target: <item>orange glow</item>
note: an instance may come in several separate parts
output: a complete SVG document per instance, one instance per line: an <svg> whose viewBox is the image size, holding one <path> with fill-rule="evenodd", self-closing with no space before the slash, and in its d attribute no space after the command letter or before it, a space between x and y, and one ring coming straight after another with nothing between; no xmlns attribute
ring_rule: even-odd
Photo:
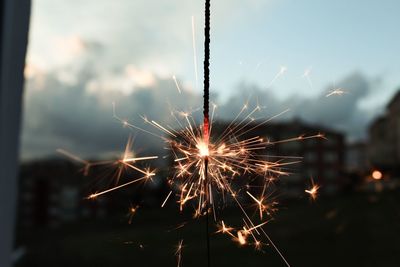
<svg viewBox="0 0 400 267"><path fill-rule="evenodd" d="M378 180L382 179L383 175L379 170L374 170L372 173L372 178L376 180Z"/></svg>

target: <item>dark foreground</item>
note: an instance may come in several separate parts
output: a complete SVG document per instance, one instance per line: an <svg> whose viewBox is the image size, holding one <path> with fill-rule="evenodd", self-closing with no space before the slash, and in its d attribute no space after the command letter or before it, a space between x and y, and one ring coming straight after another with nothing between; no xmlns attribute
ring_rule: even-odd
<svg viewBox="0 0 400 267"><path fill-rule="evenodd" d="M362 194L325 199L321 199L314 203L304 199L285 204L275 216L276 220L268 224L264 228L270 235L292 266L325 266L400 266L400 191L387 193L373 194ZM71 266L75 267L106 266L178 266L174 252L179 240L184 239L184 246L181 266L206 266L205 227L203 219L188 223L184 228L177 230L172 229L184 220L171 209L150 210L143 208L138 211L131 224L127 224L127 217L123 216L103 219L71 225L54 230L43 230L19 237L26 246L26 255L17 263L19 267ZM214 233L211 237L211 266L286 266L271 246L263 247L264 252L255 251L254 247L240 247L226 236ZM229 211L225 221L234 221L236 211ZM212 233L217 230L212 226Z"/></svg>

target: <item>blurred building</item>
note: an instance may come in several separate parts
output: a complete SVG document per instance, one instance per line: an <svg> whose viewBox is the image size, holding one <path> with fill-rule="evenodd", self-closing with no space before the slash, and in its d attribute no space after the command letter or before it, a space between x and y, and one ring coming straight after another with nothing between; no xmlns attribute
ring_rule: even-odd
<svg viewBox="0 0 400 267"><path fill-rule="evenodd" d="M52 158L22 164L20 171L18 202L18 227L21 231L59 226L63 224L115 215L125 215L132 204L160 206L161 200L157 196L166 195L159 193L160 187L157 183L160 179L154 177L155 183L149 183L145 186L139 184L135 184L95 199L87 199L90 194L112 187L118 182L122 183L137 176L136 171L126 170L119 179L115 179L118 165L111 163L105 166L93 166L89 169L82 165L77 165L70 161Z"/></svg>
<svg viewBox="0 0 400 267"><path fill-rule="evenodd" d="M75 221L79 219L90 217L104 216L106 212L104 199L100 198L96 201L89 201L85 200L85 190L87 190L88 178L84 177L79 167L65 160L52 159L27 163L22 165L20 171L18 209L18 225L20 229L48 227L56 227L62 223Z"/></svg>
<svg viewBox="0 0 400 267"><path fill-rule="evenodd" d="M338 132L315 125L308 125L303 122L297 120L290 122L282 123L266 126L264 130L265 137L272 141L290 139L296 136L305 136L323 133L326 139L320 138L315 138L303 140L286 142L280 143L271 147L269 153L274 153L277 155L298 156L302 158L299 164L293 166L293 171L291 175L287 177L281 177L288 194L294 196L298 196L304 193L304 187L310 184L311 178L321 186L321 191L327 194L333 194L339 191L345 182L343 175L344 165L344 152L345 148L344 139L344 135Z"/></svg>
<svg viewBox="0 0 400 267"><path fill-rule="evenodd" d="M346 172L353 173L361 173L367 171L369 168L369 163L367 149L368 147L366 142L360 141L358 141L353 143L347 144L346 151Z"/></svg>
<svg viewBox="0 0 400 267"><path fill-rule="evenodd" d="M388 104L386 108L386 113L382 116L378 118L370 125L369 132L368 154L371 164L375 167L387 170L398 172L400 164L400 91L398 91Z"/></svg>
<svg viewBox="0 0 400 267"><path fill-rule="evenodd" d="M359 188L359 186L365 183L365 177L370 174L370 169L371 169L368 157L367 148L368 150L368 144L364 141L355 141L357 142L350 143L346 145L345 170L347 181L343 189L347 192L353 192Z"/></svg>
<svg viewBox="0 0 400 267"><path fill-rule="evenodd" d="M298 159L286 159L286 161L300 161L298 164L288 165L286 170L291 173L289 176L282 176L279 180L280 185L283 189L285 197L298 197L304 195L304 190L311 182L311 178L322 187L320 191L326 194L333 194L339 191L347 182L344 175L345 163L345 139L342 133L316 125L310 125L297 119L296 120L277 123L269 123L266 125L258 127L249 134L245 134L242 138L250 138L256 136L264 138L272 143L278 141L289 140L301 136L306 136L315 135L322 133L325 138L314 138L302 140L296 140L280 142L267 147L263 154L269 155L271 161L275 161L283 157L301 157ZM255 126L253 125L248 126L249 129Z"/></svg>

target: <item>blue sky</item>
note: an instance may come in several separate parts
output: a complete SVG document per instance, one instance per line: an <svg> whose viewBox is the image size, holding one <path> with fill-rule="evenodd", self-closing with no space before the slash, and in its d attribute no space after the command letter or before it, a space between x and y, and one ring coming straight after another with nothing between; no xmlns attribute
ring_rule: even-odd
<svg viewBox="0 0 400 267"><path fill-rule="evenodd" d="M237 83L243 80L253 82L266 89L273 89L278 96L285 97L295 94L310 95L317 94L331 86L350 73L358 71L373 79L379 78L383 81L378 94L373 98L380 104L386 100L400 84L396 74L400 72L400 37L398 33L400 2L393 0L373 1L339 0L333 1L311 0L302 1L273 0L225 1L214 1L212 32L212 88L222 96L228 96ZM84 40L101 43L115 61L104 61L105 67L117 64L119 58L131 58L129 63L164 76L176 75L193 86L193 66L190 17L195 15L199 75L201 76L202 48L202 1L165 0L155 1L136 0L132 1L120 0L111 2L105 1L60 1L38 0L33 3L34 9L32 23L30 58L35 55L45 59L50 38L67 38L75 35ZM270 88L266 88L282 65L288 69L285 75L276 81ZM312 88L302 75L306 69L310 69ZM149 43L131 40L133 35ZM135 56L135 49L141 53L142 57ZM114 43L106 38L115 39ZM124 46L116 42L128 44Z"/></svg>
<svg viewBox="0 0 400 267"><path fill-rule="evenodd" d="M268 84L269 80L278 70L280 65L285 65L288 69L286 77L276 82L274 87L277 93L283 97L296 93L308 95L316 94L330 85L337 82L349 73L356 71L361 72L373 79L378 77L383 79L383 83L380 89L378 102L385 101L399 85L400 62L400 36L398 28L400 21L398 14L400 7L400 1L358 1L352 0L320 1L293 1L283 0L273 2L273 4L258 12L249 18L234 22L231 27L227 27L215 34L219 35L214 42L213 49L215 64L213 68L216 87L228 91L233 82L233 78L244 77L261 85ZM260 62L264 62L262 66L257 72L250 75L243 74L241 67L236 63L240 60L253 67ZM306 68L311 68L310 76L313 83L313 88L308 87L306 81L300 78Z"/></svg>

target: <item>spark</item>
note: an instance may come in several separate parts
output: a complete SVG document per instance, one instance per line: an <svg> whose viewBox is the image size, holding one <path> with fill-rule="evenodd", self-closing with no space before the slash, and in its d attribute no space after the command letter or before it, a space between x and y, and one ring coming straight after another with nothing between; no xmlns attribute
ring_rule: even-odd
<svg viewBox="0 0 400 267"><path fill-rule="evenodd" d="M269 222L267 221L264 222L259 224L255 226L250 227L252 228L246 229L244 226L244 232L248 234L252 234L253 231L257 231L258 233L257 229L262 227L263 226Z"/></svg>
<svg viewBox="0 0 400 267"><path fill-rule="evenodd" d="M313 84L311 78L311 72L312 68L311 67L307 69L306 69L303 74L302 77L306 79L311 89L313 89Z"/></svg>
<svg viewBox="0 0 400 267"><path fill-rule="evenodd" d="M266 224L268 222L264 222L254 226L252 222L250 228L247 222L241 229L234 229L233 227L229 227L225 225L224 221L221 221L221 223L217 232L215 233L219 233L226 234L232 237L233 240L242 246L248 244L253 243L256 248L260 248L261 246L261 242L256 238L255 231L258 236L259 234L258 230L256 229L260 228ZM251 237L253 240L253 242L249 242L248 239ZM236 232L236 236L234 233L232 232Z"/></svg>
<svg viewBox="0 0 400 267"><path fill-rule="evenodd" d="M315 200L317 198L319 186L317 185L312 186L310 189L306 189L305 192L309 194L312 199Z"/></svg>
<svg viewBox="0 0 400 267"><path fill-rule="evenodd" d="M268 85L267 88L269 88L274 84L276 80L280 78L280 77L284 75L284 74L287 70L287 67L283 66L281 66L279 72L276 74Z"/></svg>
<svg viewBox="0 0 400 267"><path fill-rule="evenodd" d="M92 162L84 160L80 158L69 152L62 149L58 149L57 152L67 157L84 165L84 174L88 175L90 168L99 167L99 166L108 167L112 169L114 174L112 175L115 185L106 189L90 194L86 199L95 199L100 196L128 186L136 183L150 181L156 174L155 170L151 170L150 168L144 168L136 166L136 163L140 161L144 161L156 159L159 157L157 156L153 156L135 157L132 149L133 143L132 137L130 137L127 142L123 153L118 159L114 160L96 161ZM120 181L123 177L123 173L128 170L132 170L136 172L141 174L142 176L138 178L134 178L129 181L122 183Z"/></svg>
<svg viewBox="0 0 400 267"><path fill-rule="evenodd" d="M169 192L169 193L162 204L161 207L164 207L165 205L172 193L172 191Z"/></svg>
<svg viewBox="0 0 400 267"><path fill-rule="evenodd" d="M129 219L128 222L130 225L132 222L132 220L136 213L139 208L139 206L137 205L135 206L131 205L129 209L128 214Z"/></svg>
<svg viewBox="0 0 400 267"><path fill-rule="evenodd" d="M247 242L246 238L247 236L244 231L238 231L237 234L237 239L240 245L245 245Z"/></svg>
<svg viewBox="0 0 400 267"><path fill-rule="evenodd" d="M259 199L258 199L251 194L250 192L246 191L247 194L256 202L257 206L258 206L260 219L263 219L263 213L266 211L268 206L263 203L264 201L264 196L263 196Z"/></svg>
<svg viewBox="0 0 400 267"><path fill-rule="evenodd" d="M91 194L86 198L89 199L93 199L97 198L97 197L102 195L119 189L137 182L148 179L152 176L144 176L146 177L139 178L129 182L123 184L118 186L113 187L109 189L96 193ZM152 175L154 175L153 173Z"/></svg>
<svg viewBox="0 0 400 267"><path fill-rule="evenodd" d="M305 190L306 193L310 195L310 199L315 200L318 196L318 191L320 187L319 185L315 184L312 178L311 179L311 186L310 188Z"/></svg>
<svg viewBox="0 0 400 267"><path fill-rule="evenodd" d="M196 40L195 37L195 20L194 16L191 17L192 33L192 40L193 52L193 56L194 70L195 74L196 88L198 87L198 75L197 58Z"/></svg>
<svg viewBox="0 0 400 267"><path fill-rule="evenodd" d="M325 96L327 97L334 96L332 95L343 96L341 95L348 93L341 88L337 88L332 90Z"/></svg>
<svg viewBox="0 0 400 267"><path fill-rule="evenodd" d="M180 95L181 93L182 92L178 82L175 75L172 76L172 77L175 83L177 89Z"/></svg>
<svg viewBox="0 0 400 267"><path fill-rule="evenodd" d="M180 267L182 262L182 252L184 247L183 243L183 239L179 241L175 251L175 255L177 259L177 267Z"/></svg>
<svg viewBox="0 0 400 267"><path fill-rule="evenodd" d="M153 159L157 159L159 157L157 156L151 156L147 157L142 157L130 158L126 158L122 159L122 162L126 163L127 162L133 162L147 160Z"/></svg>
<svg viewBox="0 0 400 267"><path fill-rule="evenodd" d="M231 232L235 229L234 228L226 226L223 220L222 220L218 230L216 233L219 233L228 234L234 238L235 238L235 235Z"/></svg>
<svg viewBox="0 0 400 267"><path fill-rule="evenodd" d="M82 163L86 165L87 164L89 164L89 162L80 158L75 155L74 155L71 153L63 149L60 149L60 148L55 151L61 154L74 160L75 161Z"/></svg>

